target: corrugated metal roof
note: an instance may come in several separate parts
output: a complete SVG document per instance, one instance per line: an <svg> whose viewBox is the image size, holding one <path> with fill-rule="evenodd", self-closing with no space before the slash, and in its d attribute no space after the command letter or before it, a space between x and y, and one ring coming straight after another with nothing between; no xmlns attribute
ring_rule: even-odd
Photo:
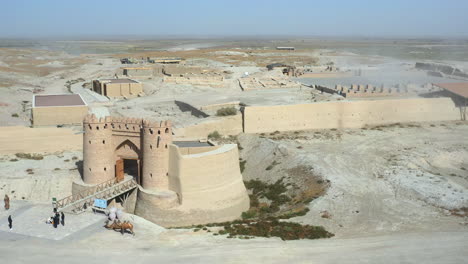
<svg viewBox="0 0 468 264"><path fill-rule="evenodd" d="M468 98L468 82L464 82L462 83L440 83L434 84L434 85L453 93L463 97L466 98Z"/></svg>

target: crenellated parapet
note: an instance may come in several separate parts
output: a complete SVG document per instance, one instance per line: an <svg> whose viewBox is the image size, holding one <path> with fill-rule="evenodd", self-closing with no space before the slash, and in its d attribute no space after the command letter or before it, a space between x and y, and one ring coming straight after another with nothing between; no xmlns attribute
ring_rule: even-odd
<svg viewBox="0 0 468 264"><path fill-rule="evenodd" d="M142 125L143 119L139 118L118 117L112 117L111 120L111 126L114 131L127 132L134 132L139 133L141 129Z"/></svg>
<svg viewBox="0 0 468 264"><path fill-rule="evenodd" d="M84 169L83 180L88 184L93 184L102 182L111 179L115 176L115 171L116 157L118 160L118 149L127 145L122 143L128 140L133 143L130 147L137 151L137 158L141 160L142 164L141 169L140 185L144 188L149 189L168 189L168 182L169 146L172 142L172 123L169 121L152 121L139 118L117 117L112 117L98 118L94 115L88 115L84 118L83 125L84 134L83 139ZM123 152L128 154L131 152Z"/></svg>

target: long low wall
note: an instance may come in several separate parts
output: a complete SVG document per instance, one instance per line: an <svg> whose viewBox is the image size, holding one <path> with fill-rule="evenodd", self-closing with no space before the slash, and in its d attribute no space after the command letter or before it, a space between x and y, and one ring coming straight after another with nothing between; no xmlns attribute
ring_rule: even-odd
<svg viewBox="0 0 468 264"><path fill-rule="evenodd" d="M206 138L211 132L218 131L222 136L233 135L237 135L242 133L242 115L239 115L220 117L216 119L210 120L175 130L175 132L178 137L189 138Z"/></svg>
<svg viewBox="0 0 468 264"><path fill-rule="evenodd" d="M418 98L414 99L397 99L362 101L348 101L326 102L307 104L275 106L264 106L246 107L244 110L244 133L257 133L279 131L342 128L359 128L368 125L374 125L404 122L420 122L439 121L460 120L460 111L450 98Z"/></svg>

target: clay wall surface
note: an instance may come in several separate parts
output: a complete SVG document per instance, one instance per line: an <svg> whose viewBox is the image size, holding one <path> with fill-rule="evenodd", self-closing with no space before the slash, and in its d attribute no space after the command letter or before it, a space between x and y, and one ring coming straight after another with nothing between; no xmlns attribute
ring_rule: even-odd
<svg viewBox="0 0 468 264"><path fill-rule="evenodd" d="M212 209L208 208L189 210L191 209L183 209L182 206L171 208L161 208L161 196L140 190L138 193L138 198L135 210L135 214L164 227L179 227L210 223L231 221L240 218L242 212L248 210L249 206L249 200L247 196L244 202L232 203L228 203L222 208Z"/></svg>
<svg viewBox="0 0 468 264"><path fill-rule="evenodd" d="M46 127L36 128L17 126L2 126L0 129L0 155L14 154L22 152L27 153L35 153L40 152L51 153L67 151L78 151L82 150L83 142L83 134L77 134L75 130L71 128ZM44 140L46 139L54 139L52 140Z"/></svg>
<svg viewBox="0 0 468 264"><path fill-rule="evenodd" d="M182 128L177 129L177 133L178 137L185 138L206 138L211 132L218 131L222 135L237 135L242 133L242 115L238 113L238 115L222 117Z"/></svg>
<svg viewBox="0 0 468 264"><path fill-rule="evenodd" d="M408 90L408 86L404 87L399 86L397 87L376 87L370 84L365 85L353 85L349 86L335 85L334 89L323 87L317 88L324 91L333 93L337 93L347 98L354 98L377 97L396 97L400 96L401 97L405 96L407 97L411 96L415 96L416 94Z"/></svg>
<svg viewBox="0 0 468 264"><path fill-rule="evenodd" d="M143 152L143 160L142 179L141 186L148 190L157 189L168 190L168 178L169 156L169 145L172 144L172 126L170 121L160 122L148 122L143 122L142 135L142 144L141 148Z"/></svg>
<svg viewBox="0 0 468 264"><path fill-rule="evenodd" d="M217 222L231 221L239 218L244 211L248 210L250 202L240 174L237 144L198 148L188 148L180 149L175 145L170 145L169 186L169 191L150 191L140 188L138 194L135 213L157 224L165 227L184 226ZM206 150L200 153L187 155L181 154L193 151Z"/></svg>
<svg viewBox="0 0 468 264"><path fill-rule="evenodd" d="M419 98L415 99L390 99L384 100L350 101L326 102L307 104L275 106L264 106L246 107L244 110L244 133L258 133L278 131L304 130L313 129L350 128L359 128L368 125L374 125L404 122L415 122L438 121L460 120L460 112L450 98Z"/></svg>
<svg viewBox="0 0 468 264"><path fill-rule="evenodd" d="M105 88L105 95L109 97L134 97L143 92L142 83L106 83L108 84L104 84Z"/></svg>
<svg viewBox="0 0 468 264"><path fill-rule="evenodd" d="M195 147L179 148L179 151L181 155L188 155L201 153L211 151L219 148L221 146L207 146L203 147Z"/></svg>
<svg viewBox="0 0 468 264"><path fill-rule="evenodd" d="M46 126L67 124L81 124L85 115L88 113L88 107L85 105L81 106L70 106L48 107L33 107L32 110L33 126Z"/></svg>
<svg viewBox="0 0 468 264"><path fill-rule="evenodd" d="M83 180L85 184L98 184L114 178L115 176L115 171L114 146L112 140L112 128L110 125L111 118L107 117L104 119L98 119L93 115L84 118L83 125L84 134L83 137Z"/></svg>
<svg viewBox="0 0 468 264"><path fill-rule="evenodd" d="M153 75L153 68L149 68L149 67L147 68L123 68L123 75L125 75L129 77L149 77Z"/></svg>
<svg viewBox="0 0 468 264"><path fill-rule="evenodd" d="M234 204L240 203L245 204L245 210L249 209L249 198L240 173L238 149L236 144L227 144L210 151L196 154L186 155L182 155L177 146L171 144L170 151L169 176L169 189L177 193L183 207L189 209L207 209L214 210L219 208L228 207ZM238 212L239 217L242 211Z"/></svg>
<svg viewBox="0 0 468 264"><path fill-rule="evenodd" d="M236 107L238 107L240 103L240 101L235 101L233 102L229 102L217 104L205 105L200 107L200 110L205 111L216 111L223 108Z"/></svg>
<svg viewBox="0 0 468 264"><path fill-rule="evenodd" d="M201 75L196 75L192 76L188 75L182 76L164 76L163 81L167 83L184 84L200 86L221 87L224 85L224 77L222 76L214 75L207 75L199 74Z"/></svg>
<svg viewBox="0 0 468 264"><path fill-rule="evenodd" d="M238 79L240 87L243 91L250 90L276 89L291 88L300 88L301 84L297 82L290 80L286 78L266 78L248 77L244 77Z"/></svg>

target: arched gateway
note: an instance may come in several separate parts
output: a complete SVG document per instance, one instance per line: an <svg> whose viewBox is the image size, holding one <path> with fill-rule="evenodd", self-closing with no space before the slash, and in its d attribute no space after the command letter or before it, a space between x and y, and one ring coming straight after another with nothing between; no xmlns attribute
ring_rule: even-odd
<svg viewBox="0 0 468 264"><path fill-rule="evenodd" d="M83 173L83 179L86 184L95 184L110 180L115 177L122 178L124 171L130 172L141 186L146 189L168 189L168 173L169 151L167 146L172 143L172 130L170 121L156 122L150 122L142 119L134 118L127 118L109 117L98 119L93 115L89 115L85 117L83 124L84 128L83 147L84 156Z"/></svg>
<svg viewBox="0 0 468 264"><path fill-rule="evenodd" d="M128 193L128 198L122 204L127 212L136 214L165 227L229 221L239 218L241 214L249 208L249 198L240 173L238 148L235 144L194 146L180 147L172 142L172 129L170 121L158 122L149 122L144 119L107 117L98 119L93 115L87 115L83 122L84 133L83 138L83 181L74 181L71 193L79 197L83 191L96 190L97 186L117 178L118 183L111 183L115 186L133 182L131 178L124 178L125 172L134 177L138 185Z"/></svg>

